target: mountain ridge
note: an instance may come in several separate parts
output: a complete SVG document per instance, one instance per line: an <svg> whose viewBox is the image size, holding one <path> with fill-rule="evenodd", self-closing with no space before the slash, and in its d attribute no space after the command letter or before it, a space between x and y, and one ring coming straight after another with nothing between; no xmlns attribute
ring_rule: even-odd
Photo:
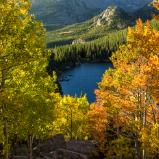
<svg viewBox="0 0 159 159"><path fill-rule="evenodd" d="M109 32L111 32L114 30L119 30L124 29L128 27L128 25L130 25L132 17L122 9L120 7L114 6L110 6L108 7L98 15L84 22L78 23L71 25L69 25L61 29L55 30L56 31L51 31L51 30L47 32L47 43L54 43L55 46L60 44L60 42L61 40L64 45L66 44L70 44L75 41L84 41L88 42L99 38L103 36ZM55 42L59 41L59 44ZM100 22L100 26L99 24Z"/></svg>
<svg viewBox="0 0 159 159"><path fill-rule="evenodd" d="M38 19L43 21L45 25L56 25L54 26L66 25L81 22L91 18L103 11L106 8L111 5L115 5L125 10L126 11L132 12L137 10L153 0L67 0L44 0L46 1L40 0L31 0L33 4L32 6L31 13L34 13L37 17Z"/></svg>
<svg viewBox="0 0 159 159"><path fill-rule="evenodd" d="M47 35L47 42L49 45L49 47L52 47L60 45L71 44L74 40L77 41L85 41L89 41L100 38L101 37L106 35L107 33L112 32L116 30L119 30L127 28L129 26L134 26L136 21L139 17L143 20L147 20L145 18L145 11L146 13L146 17L149 17L151 21L151 13L147 14L147 10L151 10L153 8L150 6L144 7L136 12L132 14L133 13L127 13L122 9L120 7L114 6L110 6L105 10L103 11L98 15L84 22L68 25L66 27L55 29L57 30L48 30ZM159 13L159 12L154 9L152 10L156 12L154 13ZM144 13L140 11L142 11L143 9Z"/></svg>

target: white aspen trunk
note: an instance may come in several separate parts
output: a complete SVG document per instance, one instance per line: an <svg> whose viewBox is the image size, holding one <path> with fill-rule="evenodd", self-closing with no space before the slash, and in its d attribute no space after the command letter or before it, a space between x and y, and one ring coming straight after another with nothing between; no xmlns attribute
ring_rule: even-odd
<svg viewBox="0 0 159 159"><path fill-rule="evenodd" d="M33 141L33 137L34 136L30 135L28 137L28 159L32 159L33 155L33 147L32 149Z"/></svg>

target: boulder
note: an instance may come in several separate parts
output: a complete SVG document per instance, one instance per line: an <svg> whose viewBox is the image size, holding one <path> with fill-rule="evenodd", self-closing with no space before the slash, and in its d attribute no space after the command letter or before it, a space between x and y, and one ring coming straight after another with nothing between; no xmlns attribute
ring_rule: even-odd
<svg viewBox="0 0 159 159"><path fill-rule="evenodd" d="M76 152L71 151L64 149L59 149L55 151L53 156L55 157L52 159L88 159L86 155Z"/></svg>
<svg viewBox="0 0 159 159"><path fill-rule="evenodd" d="M17 157L15 158L22 158L23 159L26 155L27 157L27 145L23 143L18 143L14 145L12 155L15 156Z"/></svg>
<svg viewBox="0 0 159 159"><path fill-rule="evenodd" d="M12 158L10 159L28 159L28 157L26 156L12 156Z"/></svg>
<svg viewBox="0 0 159 159"><path fill-rule="evenodd" d="M56 150L58 149L62 149L60 148L65 149L66 147L66 143L64 137L65 136L58 134L60 135L57 135L50 139L43 141L39 144L38 145L35 149L34 147L34 156L38 156L40 153L40 156L52 156L52 154L51 153Z"/></svg>
<svg viewBox="0 0 159 159"><path fill-rule="evenodd" d="M72 140L73 141L68 141L66 144L66 149L72 151L77 152L82 154L87 155L87 157L91 159L98 158L99 156L98 148L97 147L97 143L96 143L92 141L86 141Z"/></svg>
<svg viewBox="0 0 159 159"><path fill-rule="evenodd" d="M38 145L37 146L33 148L33 159L99 159L100 157L96 143L91 141L81 141L77 140L65 141L64 136L59 134L49 139L41 141L37 141L33 144L36 145ZM14 148L14 150L11 159L26 159L27 153L27 149L26 144L20 144L22 145L17 144Z"/></svg>

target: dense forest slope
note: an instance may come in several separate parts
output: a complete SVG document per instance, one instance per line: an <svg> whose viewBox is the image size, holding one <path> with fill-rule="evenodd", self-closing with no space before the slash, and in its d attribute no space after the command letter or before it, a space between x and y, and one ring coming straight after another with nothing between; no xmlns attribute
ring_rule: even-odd
<svg viewBox="0 0 159 159"><path fill-rule="evenodd" d="M122 8L115 6L110 6L98 15L91 19L87 21L80 23L67 26L61 29L50 31L47 32L47 38L48 47L52 49L54 56L54 61L56 66L61 69L61 67L70 65L73 66L79 63L84 60L89 61L101 61L108 60L112 53L118 49L120 45L126 42L127 28L129 26L133 26L138 18L145 20L145 18L151 19L153 14L158 12L150 6L145 6L140 10L139 10L134 13L129 13L125 12ZM154 21L152 21L153 26L158 28L158 24Z"/></svg>

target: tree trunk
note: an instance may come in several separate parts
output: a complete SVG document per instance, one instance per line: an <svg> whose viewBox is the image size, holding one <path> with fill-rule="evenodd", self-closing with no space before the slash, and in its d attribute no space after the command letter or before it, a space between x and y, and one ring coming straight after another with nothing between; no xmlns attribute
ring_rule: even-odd
<svg viewBox="0 0 159 159"><path fill-rule="evenodd" d="M3 144L4 150L4 159L8 159L9 157L9 153L8 155L9 150L8 145L8 124L6 119L4 119L4 131L3 129L4 137L4 146Z"/></svg>
<svg viewBox="0 0 159 159"><path fill-rule="evenodd" d="M138 135L136 133L135 140L135 145L136 155L136 159L141 159L140 148L139 142L138 139Z"/></svg>
<svg viewBox="0 0 159 159"><path fill-rule="evenodd" d="M71 124L70 122L71 126L71 141L73 138L73 120L72 113L72 109L71 112Z"/></svg>
<svg viewBox="0 0 159 159"><path fill-rule="evenodd" d="M117 127L116 134L118 138L119 136L119 130L120 132L119 128L119 124L118 121L119 123L118 114L117 112L116 119L116 123Z"/></svg>
<svg viewBox="0 0 159 159"><path fill-rule="evenodd" d="M8 125L7 118L4 116L3 117L3 127L4 125L3 130L4 140L3 149L4 153L3 156L4 154L4 159L8 159L9 157L9 152L8 137ZM1 77L2 79L0 85L0 92L2 93L4 91L5 87L6 74L7 74L6 68L6 64L3 64L2 67L2 72L1 70L2 77ZM5 114L4 111L6 108L5 102L3 100L2 98L2 101L3 105L2 103L2 108L1 112L2 110L2 115L6 115Z"/></svg>
<svg viewBox="0 0 159 159"><path fill-rule="evenodd" d="M32 149L33 141L33 137L34 136L30 135L28 137L28 159L32 159L33 153L33 147Z"/></svg>

